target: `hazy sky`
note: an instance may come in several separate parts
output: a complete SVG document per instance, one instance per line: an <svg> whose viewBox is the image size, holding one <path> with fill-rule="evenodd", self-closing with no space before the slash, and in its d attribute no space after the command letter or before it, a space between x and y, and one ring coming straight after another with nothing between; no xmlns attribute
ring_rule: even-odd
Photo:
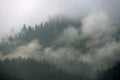
<svg viewBox="0 0 120 80"><path fill-rule="evenodd" d="M115 17L118 17L120 9L119 8L120 0L0 0L0 37L4 35L5 34L11 33L11 35L14 31L13 29L17 30L21 28L23 25L24 24L29 25L40 24L41 21L43 21L47 20L48 17L51 16L59 14L65 14L74 16L78 16L85 15L93 11L98 10L102 10L108 12L111 16L115 15Z"/></svg>

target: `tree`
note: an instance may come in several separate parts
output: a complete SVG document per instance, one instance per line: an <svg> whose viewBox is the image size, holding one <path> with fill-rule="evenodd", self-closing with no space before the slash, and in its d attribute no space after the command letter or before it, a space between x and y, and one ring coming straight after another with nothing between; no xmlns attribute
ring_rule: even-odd
<svg viewBox="0 0 120 80"><path fill-rule="evenodd" d="M25 34L27 32L27 28L25 24L24 23L22 30L21 28L21 33Z"/></svg>

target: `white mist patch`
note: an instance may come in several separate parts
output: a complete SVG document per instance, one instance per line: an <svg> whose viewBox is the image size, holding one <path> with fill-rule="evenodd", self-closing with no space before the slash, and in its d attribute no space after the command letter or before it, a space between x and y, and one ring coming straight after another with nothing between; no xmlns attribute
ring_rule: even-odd
<svg viewBox="0 0 120 80"><path fill-rule="evenodd" d="M93 36L97 34L101 34L110 32L111 28L110 21L107 14L105 12L99 11L95 11L97 12L93 12L93 13L88 15L88 16L83 19L82 33L87 36L92 36L93 34Z"/></svg>
<svg viewBox="0 0 120 80"><path fill-rule="evenodd" d="M64 42L65 43L71 43L75 41L73 40L76 40L79 35L79 30L72 26L69 26L68 28L64 30L62 36L60 37L60 41Z"/></svg>
<svg viewBox="0 0 120 80"><path fill-rule="evenodd" d="M9 58L9 59L21 57L22 58L39 58L38 54L38 50L40 54L39 48L40 50L42 48L41 44L40 46L37 40L33 40L33 41L25 45L20 46L16 48L13 52L9 54L4 56L3 59Z"/></svg>
<svg viewBox="0 0 120 80"><path fill-rule="evenodd" d="M107 68L113 66L113 64L117 62L118 61L120 61L120 55L119 51L120 53L119 46L120 48L120 43L118 42L113 42L109 43L108 41L108 43L104 45L100 48L96 48L98 47L94 48L94 53L91 54L90 51L88 54L82 55L80 56L79 60L83 60L82 61L87 63L94 64L93 68L94 67L97 67L94 69L98 69L99 70L100 69L101 70L105 68L103 67Z"/></svg>
<svg viewBox="0 0 120 80"><path fill-rule="evenodd" d="M96 76L97 71L100 71L105 70L113 66L114 66L114 64L118 62L119 60L120 62L120 55L119 51L120 53L119 46L120 48L120 43L118 42L112 41L114 42L109 43L109 42L102 46L100 48L96 46L96 48L90 47L90 51L89 51L86 53L84 53L80 52L72 47L65 46L65 47L60 48L53 50L55 49L49 48L45 49L44 56L46 60L52 64L55 64L58 68L62 69L71 73L80 74L91 77ZM93 42L92 44L94 44ZM89 74L90 73L92 74Z"/></svg>

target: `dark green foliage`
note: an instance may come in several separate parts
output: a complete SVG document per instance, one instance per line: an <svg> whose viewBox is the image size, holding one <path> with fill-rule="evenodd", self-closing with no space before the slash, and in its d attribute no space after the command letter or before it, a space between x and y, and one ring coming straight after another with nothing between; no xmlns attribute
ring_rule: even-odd
<svg viewBox="0 0 120 80"><path fill-rule="evenodd" d="M77 28L79 27L80 29L81 25L81 21L77 19L67 18L63 16L56 16L58 17L51 18L47 21L43 23L42 23L39 25L36 24L35 26L26 26L24 23L23 27L19 33L15 33L17 34L13 37L9 37L9 41L7 43L7 41L0 43L0 51L4 54L8 54L13 51L19 46L24 45L32 41L33 40L37 39L43 47L46 47L53 46L60 37L62 34L64 30L65 29L69 27L69 26L73 26ZM86 38L76 41L74 42L76 43L71 43L70 47L71 46L75 48L75 49L79 49L83 51L80 52L86 53L84 52L89 51L89 47L88 47L85 45L89 39L90 38ZM112 35L114 39L118 40L119 41L120 39L119 34L120 36L120 32L118 27L118 32L116 34ZM55 47L65 46L65 44L63 43L57 43L57 45L55 45Z"/></svg>
<svg viewBox="0 0 120 80"><path fill-rule="evenodd" d="M68 73L56 68L54 65L50 64L47 62L43 60L44 61L39 61L39 62L32 59L25 59L17 58L19 59L15 59L11 60L7 59L3 61L0 61L0 80L87 80L85 79L89 80L89 79L81 77L82 76L78 75Z"/></svg>
<svg viewBox="0 0 120 80"><path fill-rule="evenodd" d="M74 26L76 27L80 26L80 21L68 18L60 17L55 17L57 18L53 18L49 20L50 21L44 23L44 26L42 22L40 25L37 25L36 23L35 27L32 27L30 26L26 28L25 24L21 30L21 33L18 34L19 38L26 42L29 42L35 39L39 40L41 44L45 47L52 45L56 39L60 36L64 29L65 29L70 26Z"/></svg>
<svg viewBox="0 0 120 80"><path fill-rule="evenodd" d="M14 49L21 45L26 44L33 40L37 39L43 47L47 47L53 45L55 43L56 39L57 39L62 35L60 34L64 31L63 30L70 26L79 27L81 25L80 20L76 19L68 18L60 16L52 18L51 19L43 24L42 22L40 25L35 24L37 25L33 26L26 26L24 23L23 27L19 33L15 33L17 34L13 37L10 36L8 41L7 41L0 43L0 51L4 53L2 54L8 54L13 51L14 51Z"/></svg>
<svg viewBox="0 0 120 80"><path fill-rule="evenodd" d="M109 69L105 71L100 73L100 75L98 75L97 80L120 80L120 61L117 65L111 68L109 68Z"/></svg>

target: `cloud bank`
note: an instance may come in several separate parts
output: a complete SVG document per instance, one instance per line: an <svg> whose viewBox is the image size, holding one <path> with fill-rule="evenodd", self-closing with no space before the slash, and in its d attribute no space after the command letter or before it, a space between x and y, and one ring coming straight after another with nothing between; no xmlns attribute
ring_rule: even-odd
<svg viewBox="0 0 120 80"><path fill-rule="evenodd" d="M4 59L9 58L11 59L19 57L26 58L32 58L36 60L46 60L50 63L55 65L59 68L63 70L67 71L71 73L81 74L90 77L95 77L98 70L105 70L111 67L119 61L120 61L120 42L115 40L113 36L110 36L115 33L116 27L113 27L110 22L108 15L103 11L96 11L92 13L83 18L82 22L82 26L78 27L80 28L73 27L75 26L70 26L64 30L60 37L61 38L58 38L54 45L50 47L44 48L42 46L37 40L33 40L33 41L25 45L20 46L18 47L10 54L2 56L2 54L1 53L1 58ZM56 44L64 44L64 46L55 48L53 47L58 45ZM79 48L77 49L75 48L77 44L77 47L79 44Z"/></svg>

